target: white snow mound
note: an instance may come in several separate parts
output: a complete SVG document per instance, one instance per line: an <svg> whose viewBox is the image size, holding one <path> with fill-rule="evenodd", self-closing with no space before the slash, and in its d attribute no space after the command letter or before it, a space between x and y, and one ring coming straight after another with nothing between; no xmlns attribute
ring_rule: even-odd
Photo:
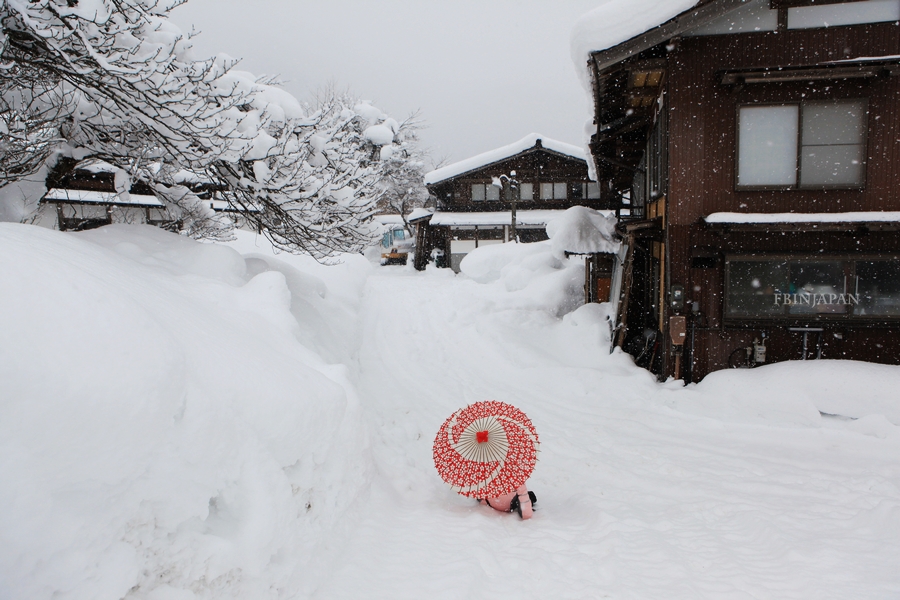
<svg viewBox="0 0 900 600"><path fill-rule="evenodd" d="M152 227L112 226L81 234L65 234L27 225L0 224L0 273L6 290L0 297L0 531L7 542L0 545L0 596L7 598L138 598L162 585L194 590L203 598L219 585L243 597L268 597L271 587L289 587L306 569L321 537L313 531L332 526L345 498L328 490L338 487L353 493L358 466L333 453L337 444L356 449L352 461L363 461L353 403L338 378L328 377L318 355L297 343L298 324L291 312L292 296L284 273L267 269L253 277L239 253L221 245L200 244Z"/></svg>
<svg viewBox="0 0 900 600"><path fill-rule="evenodd" d="M480 247L465 256L460 265L461 272L477 282L485 284L495 283L510 294L502 296L505 306L512 308L543 310L561 316L575 309L583 300L583 263L581 258L569 259L556 255L549 241L533 243L516 243L496 244Z"/></svg>
<svg viewBox="0 0 900 600"><path fill-rule="evenodd" d="M575 206L564 211L562 215L548 222L546 230L551 240L551 245L555 253L562 257L566 252L576 254L606 253L615 254L619 251L620 243L616 238L615 228L617 221L613 215L605 215L596 210L581 206Z"/></svg>

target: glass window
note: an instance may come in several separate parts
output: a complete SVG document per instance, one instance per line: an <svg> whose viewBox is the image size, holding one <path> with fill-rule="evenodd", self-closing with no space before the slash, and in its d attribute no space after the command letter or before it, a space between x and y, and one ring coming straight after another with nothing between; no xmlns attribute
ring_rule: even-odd
<svg viewBox="0 0 900 600"><path fill-rule="evenodd" d="M532 200L534 195L534 187L532 183L521 183L519 187L520 191L520 200Z"/></svg>
<svg viewBox="0 0 900 600"><path fill-rule="evenodd" d="M775 300L788 291L789 270L787 261L740 261L729 261L728 269L727 317L755 317L780 316L784 311L783 305Z"/></svg>
<svg viewBox="0 0 900 600"><path fill-rule="evenodd" d="M858 305L854 312L861 316L869 315L874 316L900 316L900 261L894 260L873 260L871 261L857 261L856 266L857 287L856 292Z"/></svg>
<svg viewBox="0 0 900 600"><path fill-rule="evenodd" d="M799 110L797 105L785 106L742 106L739 113L738 186L792 186L796 184L796 174Z"/></svg>
<svg viewBox="0 0 900 600"><path fill-rule="evenodd" d="M472 201L485 201L485 184L472 184Z"/></svg>
<svg viewBox="0 0 900 600"><path fill-rule="evenodd" d="M545 200L549 200L553 199L553 183L540 183L540 199Z"/></svg>
<svg viewBox="0 0 900 600"><path fill-rule="evenodd" d="M567 184L564 182L558 182L553 184L553 198L557 200L563 200L567 198Z"/></svg>
<svg viewBox="0 0 900 600"><path fill-rule="evenodd" d="M828 102L810 102L780 106L742 106L739 112L738 174L737 187L795 187L799 183L800 187L861 186L865 179L865 134L867 107L864 100Z"/></svg>
<svg viewBox="0 0 900 600"><path fill-rule="evenodd" d="M863 129L866 107L863 101L857 100L849 102L814 102L802 104L803 117L801 167L801 185L808 186L831 185L857 185L863 183L864 151L865 133Z"/></svg>
<svg viewBox="0 0 900 600"><path fill-rule="evenodd" d="M586 197L585 192L585 188L584 184L580 182L572 183L573 198L582 199Z"/></svg>
<svg viewBox="0 0 900 600"><path fill-rule="evenodd" d="M489 201L495 201L500 199L500 187L496 186L492 184L489 184L485 186L486 188L486 199Z"/></svg>
<svg viewBox="0 0 900 600"><path fill-rule="evenodd" d="M900 0L870 0L856 2L803 7L788 8L788 29L796 29L826 27L857 24L896 21L900 20Z"/></svg>
<svg viewBox="0 0 900 600"><path fill-rule="evenodd" d="M600 187L599 183L593 182L587 182L587 198L592 199L600 199Z"/></svg>
<svg viewBox="0 0 900 600"><path fill-rule="evenodd" d="M785 302L783 297L781 303L787 305L789 314L820 314L827 313L838 314L847 312L846 300L841 304L841 297L846 295L846 282L843 263L838 261L824 262L792 261L790 265L789 301Z"/></svg>
<svg viewBox="0 0 900 600"><path fill-rule="evenodd" d="M860 294L848 289L848 276L854 264L853 260L838 260L773 258L764 260L748 259L732 259L727 262L726 317L738 318L818 317L824 315L859 315ZM900 267L893 272L879 264L888 261L859 262L857 268L866 273L868 283L859 282L860 287L896 290L898 312L900 316ZM878 268L867 271L863 265L879 263Z"/></svg>

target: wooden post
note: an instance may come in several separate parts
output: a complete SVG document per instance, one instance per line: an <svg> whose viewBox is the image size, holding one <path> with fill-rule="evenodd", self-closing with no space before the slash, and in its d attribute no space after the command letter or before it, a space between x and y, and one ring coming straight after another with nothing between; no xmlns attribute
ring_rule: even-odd
<svg viewBox="0 0 900 600"><path fill-rule="evenodd" d="M633 280L634 245L635 241L633 235L625 237L628 248L625 259L626 269L621 293L622 299L619 305L619 312L621 316L616 334L616 344L619 348L623 347L627 330L627 319L630 296Z"/></svg>

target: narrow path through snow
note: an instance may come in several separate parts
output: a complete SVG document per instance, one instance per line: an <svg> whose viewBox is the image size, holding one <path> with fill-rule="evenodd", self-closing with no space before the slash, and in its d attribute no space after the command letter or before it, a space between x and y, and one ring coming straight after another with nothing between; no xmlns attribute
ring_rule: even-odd
<svg viewBox="0 0 900 600"><path fill-rule="evenodd" d="M420 274L390 267L368 277L361 309L357 377L359 395L369 424L376 471L371 492L351 510L348 539L340 541L340 565L321 575L315 598L367 597L372 598L822 598L883 597L886 590L900 594L896 560L900 553L900 445L896 437L881 439L840 428L773 423L730 423L673 410L670 399L703 392L658 384L621 355L608 355L598 307L585 307L561 320L540 312L504 308L498 290L445 272ZM480 506L453 493L440 481L432 465L431 446L439 425L454 409L484 398L513 402L531 416L542 438L541 460L529 486L538 494L540 511L528 522Z"/></svg>

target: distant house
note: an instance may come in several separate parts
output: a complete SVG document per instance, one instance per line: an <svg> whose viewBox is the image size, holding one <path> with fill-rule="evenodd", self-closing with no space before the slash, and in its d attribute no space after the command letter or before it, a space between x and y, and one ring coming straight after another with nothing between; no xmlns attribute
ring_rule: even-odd
<svg viewBox="0 0 900 600"><path fill-rule="evenodd" d="M418 228L416 258L416 268L423 269L430 258L435 257L438 264L458 270L460 261L469 252L480 246L510 241L513 236L512 210L516 213L515 236L521 243L547 239L545 228L548 221L571 206L582 205L598 209L610 209L615 203L601 199L598 184L589 180L585 153L581 148L553 140L537 134L532 134L514 143L435 170L426 175L425 182L436 203L436 209L432 215L422 215L415 219Z"/></svg>
<svg viewBox="0 0 900 600"><path fill-rule="evenodd" d="M41 200L36 223L64 231L77 231L90 229L113 223L148 224L175 231L182 229L182 221L153 192L149 185L139 181L132 183L126 191L124 182L116 182L117 167L103 161L89 159L76 163L73 159L63 158L49 176L46 183L48 190ZM227 214L238 227L253 227L241 213L229 202L220 197L220 187L203 176L181 170L175 176L175 183L187 187L215 212Z"/></svg>
<svg viewBox="0 0 900 600"><path fill-rule="evenodd" d="M589 146L603 196L629 195L632 208L619 225L627 246L618 309L616 342L662 378L673 375L695 381L718 369L811 358L841 358L900 364L900 77L900 0L658 0L645 2L640 18L632 18L632 0L614 0L583 17L572 36L594 99L594 132Z"/></svg>
<svg viewBox="0 0 900 600"><path fill-rule="evenodd" d="M116 190L116 168L106 162L89 160L73 165L66 165L50 175L47 181L48 191L40 201L39 223L65 231L76 231L90 229L116 222L173 226L172 220L168 215L164 203L157 198L146 184L137 182L127 190ZM58 172L66 172L64 176L57 176ZM51 208L53 214L47 214L47 208ZM60 160L75 163L70 159Z"/></svg>

